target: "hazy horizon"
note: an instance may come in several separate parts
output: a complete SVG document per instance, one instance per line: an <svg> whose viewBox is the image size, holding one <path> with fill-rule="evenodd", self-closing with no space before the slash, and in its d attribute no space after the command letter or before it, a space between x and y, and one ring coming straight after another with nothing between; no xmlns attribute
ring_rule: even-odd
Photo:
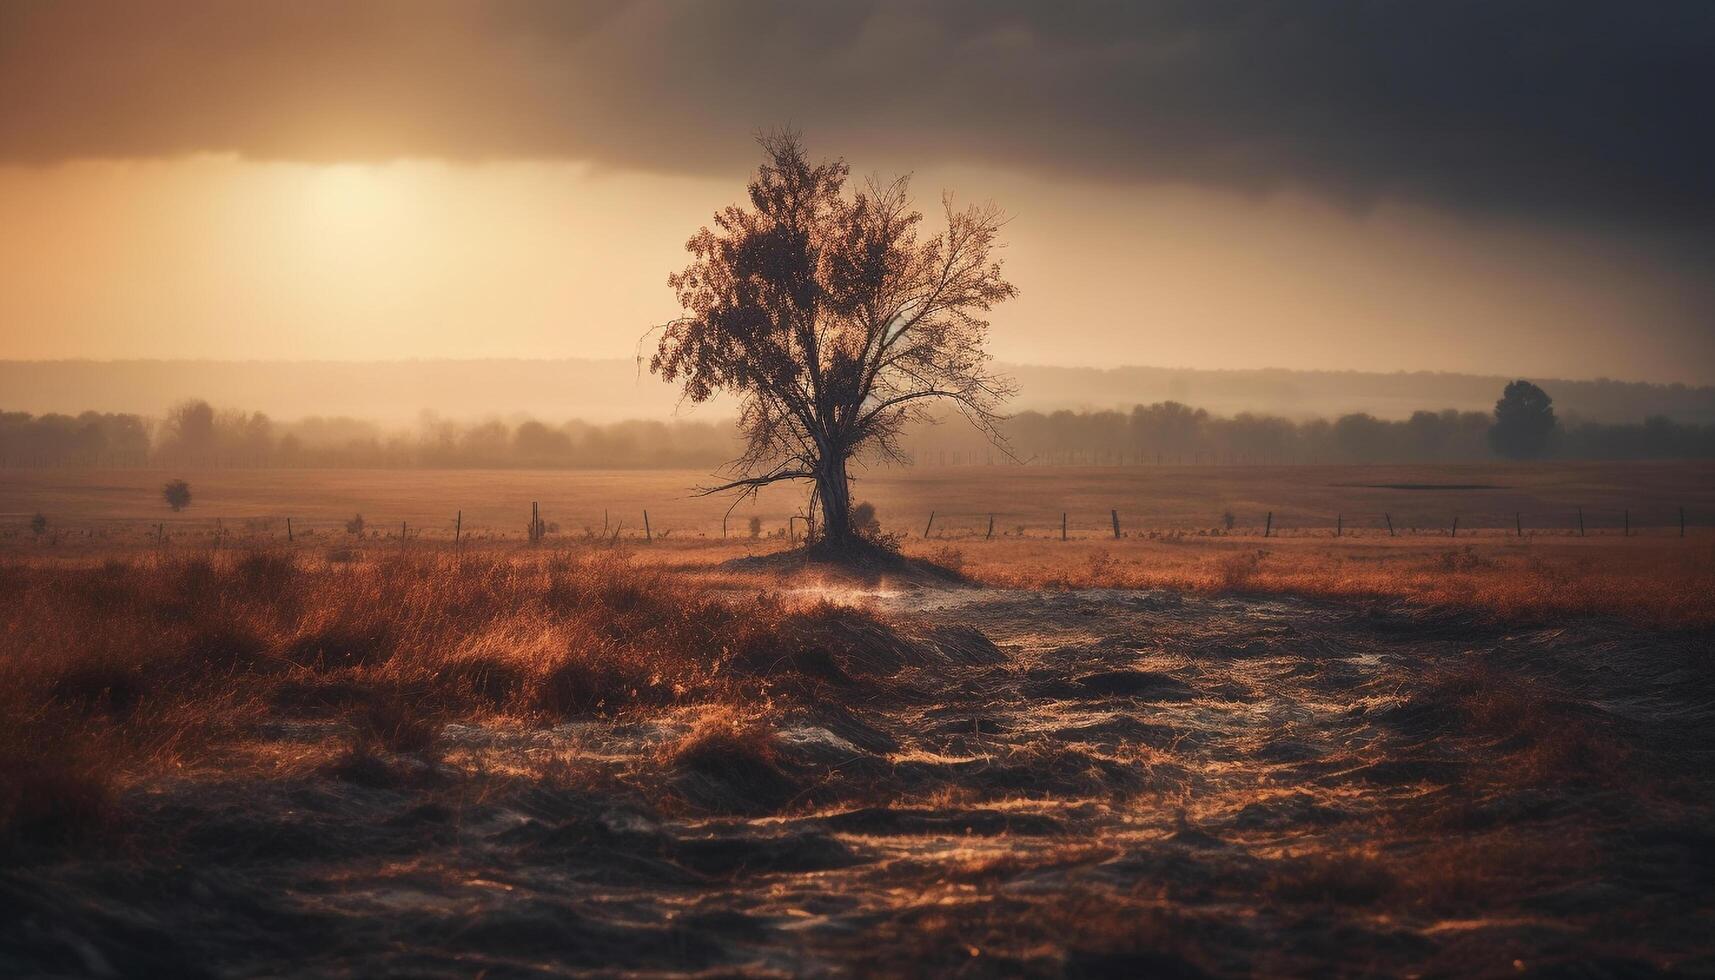
<svg viewBox="0 0 1715 980"><path fill-rule="evenodd" d="M1144 4L1056 11L1017 4L669 7L646 0L560 8L524 3L391 5L176 0L132 9L29 2L0 6L0 359L628 357L645 330L680 313L665 276L686 264L685 241L743 193L760 129L800 126L812 155L845 158L855 179L910 172L918 206L934 220L943 188L963 202L992 200L1008 213L1004 267L1021 294L994 313L989 349L1001 361L1049 365L1177 364L1190 369L1420 370L1715 384L1714 147L1691 93L1708 73L1707 20L1692 6L1661 6L1658 17L1614 18L1599 6L1513 7L1472 19L1430 7L1280 10ZM1458 51L1458 72L1425 52Z"/></svg>
<svg viewBox="0 0 1715 980"><path fill-rule="evenodd" d="M22 361L0 359L0 410L73 413L90 410L158 416L178 400L199 396L219 407L263 412L280 419L343 415L393 425L418 422L425 413L451 419L527 417L608 422L632 419L724 419L733 415L733 402L719 398L701 407L682 404L677 390L626 359L538 359L262 360L232 361L167 359ZM1129 410L1133 405L1175 400L1220 414L1260 413L1302 420L1358 412L1400 420L1419 410L1489 411L1510 375L1449 372L1304 371L1284 368L1207 370L1139 365L1098 368L998 362L996 367L1020 383L1011 411ZM1605 422L1636 422L1651 414L1697 423L1715 422L1715 387L1598 379L1530 377L1547 388L1562 416Z"/></svg>

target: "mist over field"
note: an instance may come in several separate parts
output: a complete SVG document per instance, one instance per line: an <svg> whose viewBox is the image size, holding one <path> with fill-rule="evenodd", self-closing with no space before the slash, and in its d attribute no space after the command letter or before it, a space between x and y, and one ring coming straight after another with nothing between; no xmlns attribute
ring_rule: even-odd
<svg viewBox="0 0 1715 980"><path fill-rule="evenodd" d="M312 416L347 416L391 425L415 423L425 411L458 421L519 414L546 419L576 418L593 422L687 418L710 421L731 417L734 403L720 400L698 407L683 404L676 390L627 358L525 360L267 361L124 360L0 361L0 409L73 414L88 410L159 415L172 403L191 396L284 419ZM1457 373L1199 369L1162 367L1069 368L999 362L994 368L1019 382L1012 411L1107 410L1171 400L1227 415L1249 412L1299 419L1365 412L1386 419L1403 419L1420 410L1490 411L1508 376ZM1658 414L1679 422L1715 423L1715 387L1614 380L1538 380L1553 392L1557 409L1570 418L1618 424Z"/></svg>

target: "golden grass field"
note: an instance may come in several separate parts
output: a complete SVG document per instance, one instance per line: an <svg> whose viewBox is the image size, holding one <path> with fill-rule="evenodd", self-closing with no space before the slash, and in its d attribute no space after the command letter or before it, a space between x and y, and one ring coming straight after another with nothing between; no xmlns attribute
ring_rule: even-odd
<svg viewBox="0 0 1715 980"><path fill-rule="evenodd" d="M1711 816L1708 632L1567 616L1537 627L1409 606L1197 589L1062 587L1138 584L1089 543L1059 561L1085 569L1048 588L1008 588L1017 550L1060 545L1011 541L987 556L998 584L975 589L911 577L865 583L819 567L744 571L708 561L722 546L317 550L261 545L0 563L0 970L12 975L118 972L155 975L319 973L524 976L610 970L646 973L1082 976L1303 974L1357 962L1365 973L1492 975L1602 961L1634 973L1708 961Z"/></svg>
<svg viewBox="0 0 1715 980"><path fill-rule="evenodd" d="M879 472L859 481L857 497L875 502L885 530L898 535L906 552L952 564L981 583L1027 587L1165 587L1203 592L1268 592L1353 599L1400 598L1428 606L1485 610L1517 618L1588 614L1617 615L1648 623L1715 622L1715 464L1557 464L1420 467L943 468ZM734 557L783 549L790 515L802 506L801 494L777 487L733 510L724 541L719 526L728 501L688 493L706 474L686 471L226 470L187 474L196 497L190 510L174 515L157 498L168 471L9 471L0 475L0 556L76 558L157 549L157 524L169 550L285 543L288 515L298 550L383 554L399 547L402 521L407 549L450 546L455 512L463 511L465 547L506 549L523 545L531 500L554 526L542 546L550 551L602 543L642 547L646 509L655 543L638 551L639 561L701 571ZM1378 489L1385 485L1487 485L1498 490ZM369 524L361 540L347 533L344 523L361 512ZM26 523L38 511L50 517L50 531L34 536ZM762 539L749 538L749 517L761 519ZM1120 510L1121 539L1113 538L1111 510ZM1060 508L1068 514L1067 540L1061 541ZM1264 516L1273 511L1273 531L1264 538ZM1684 507L1689 527L1680 537L1679 508ZM996 508L993 539L984 507ZM1396 534L1389 535L1381 514L1392 515Z"/></svg>
<svg viewBox="0 0 1715 980"><path fill-rule="evenodd" d="M780 537L721 536L713 503L674 496L696 474L246 471L191 474L193 509L172 519L154 497L165 472L8 472L0 479L0 975L316 975L810 974L988 976L1563 975L1597 962L1613 976L1697 969L1715 960L1715 814L1714 529L1637 521L1633 536L1593 519L1614 509L1708 511L1707 466L1644 468L1056 470L913 472L861 484L912 562L853 569L806 562ZM1544 514L1584 500L1588 533L1475 531L1307 527L1330 504L1433 509L1475 496ZM648 505L657 540L585 536L581 526L604 497L611 521ZM1096 504L1125 494L1163 522L1126 521L1117 540ZM1383 491L1349 483L1491 483L1508 490ZM522 533L532 498L562 527L535 546ZM1053 521L1018 520L1064 505L1086 515L1063 542ZM435 515L462 507L473 538L456 549ZM1015 525L985 536L988 498L1007 500ZM757 505L769 532L790 513L779 494ZM1267 539L1245 516L1258 508L1286 526ZM371 521L362 538L342 527L359 510ZM1235 529L1201 517L1232 507ZM947 522L921 535L931 503Z"/></svg>

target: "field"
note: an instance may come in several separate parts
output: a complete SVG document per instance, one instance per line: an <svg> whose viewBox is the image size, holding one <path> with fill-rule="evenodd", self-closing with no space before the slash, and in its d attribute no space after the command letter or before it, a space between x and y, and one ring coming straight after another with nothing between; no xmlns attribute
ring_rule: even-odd
<svg viewBox="0 0 1715 980"><path fill-rule="evenodd" d="M698 473L205 472L0 473L0 966L7 975L1008 975L1081 976L1414 975L1644 976L1715 968L1715 685L1709 657L1715 633L1715 469L1665 466L1327 469L933 470L875 476L859 486L916 561L855 571L808 563L788 551L784 494L735 512L723 541L717 504L684 496ZM183 475L197 497L174 517L155 498L164 479ZM522 540L532 499L561 527L537 546ZM454 549L448 512L461 510L472 539ZM632 534L647 506L654 543ZM1518 535L1511 514L1542 515Z"/></svg>
<svg viewBox="0 0 1715 980"><path fill-rule="evenodd" d="M1162 587L1205 592L1239 590L1344 599L1399 598L1421 605L1505 612L1508 616L1619 615L1650 625L1715 622L1715 465L1676 463L1413 467L926 468L865 473L855 495L876 505L882 525L909 552L959 566L967 575L993 585ZM538 502L548 530L541 547L639 546L638 560L682 570L706 570L734 558L778 549L803 532L802 494L775 487L735 508L721 527L730 499L694 495L709 474L685 471L221 470L207 472L15 470L0 473L0 556L75 558L269 545L319 557L328 552L355 556L450 548L457 528L462 549L510 549L524 542L532 502ZM161 484L183 475L196 494L189 510L175 514L158 500ZM361 536L346 525L358 513L367 521ZM28 523L37 512L49 521L40 535Z"/></svg>
<svg viewBox="0 0 1715 980"><path fill-rule="evenodd" d="M1282 534L1331 534L1342 516L1347 534L1387 535L1384 515L1390 515L1399 534L1446 535L1456 516L1463 531L1514 532L1516 518L1529 533L1565 536L1576 533L1581 509L1587 534L1619 534L1629 511L1632 528L1656 536L1678 534L1681 508L1692 528L1715 529L1715 464L1704 462L1422 466L1178 467L947 467L858 471L854 497L876 504L885 529L919 537L935 512L931 536L982 537L993 514L996 536L1059 537L1063 512L1072 537L1111 538L1111 512L1118 511L1122 532L1217 530L1230 512L1238 532L1261 534L1269 513ZM335 533L357 512L383 535L406 523L411 534L450 539L457 513L476 534L522 537L534 500L564 538L623 524L622 537L643 537L643 511L648 510L654 532L718 538L729 499L695 497L694 488L711 482L711 474L695 471L276 470L187 471L109 470L0 470L0 527L16 534L37 511L73 530L94 527L207 531L220 519L233 532L252 521L281 538L287 516L303 529ZM752 515L776 533L803 504L802 491L773 488L733 510L727 533L738 538ZM160 501L160 486L172 478L187 478L196 496L190 509L173 514Z"/></svg>

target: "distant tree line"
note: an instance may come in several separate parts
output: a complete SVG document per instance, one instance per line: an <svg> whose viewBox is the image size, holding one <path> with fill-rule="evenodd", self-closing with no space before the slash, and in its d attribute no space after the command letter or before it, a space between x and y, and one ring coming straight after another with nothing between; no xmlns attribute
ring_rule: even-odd
<svg viewBox="0 0 1715 980"><path fill-rule="evenodd" d="M152 451L149 425L142 417L134 415L85 412L76 416L53 414L34 416L28 413L0 411L0 466L68 466L123 467L147 465Z"/></svg>
<svg viewBox="0 0 1715 980"><path fill-rule="evenodd" d="M87 412L77 416L0 411L0 466L187 467L671 468L713 469L733 458L741 443L732 421L630 421L607 423L490 420L470 425L427 416L409 430L390 430L367 420L315 417L280 424L260 413L217 410L204 401L186 401L156 421L136 415ZM1194 464L1393 463L1484 461L1506 456L1575 459L1715 458L1715 425L1684 424L1657 415L1635 424L1607 424L1556 418L1543 406L1522 397L1524 443L1497 442L1497 415L1483 412L1420 411L1403 420L1384 420L1362 412L1306 421L1250 412L1224 417L1169 400L1122 411L1020 412L1000 425L1016 457L1033 464ZM1006 462L1006 456L956 417L945 424L914 426L904 433L899 446L906 459L925 465Z"/></svg>
<svg viewBox="0 0 1715 980"><path fill-rule="evenodd" d="M425 415L413 429L393 431L373 422L341 417L312 417L288 423L275 422L263 413L216 409L203 400L180 402L159 420L136 415L87 413L77 416L0 411L0 466L186 467L190 468L303 467L562 468L711 468L731 459L738 439L730 421L623 421L603 425L573 420L555 426L537 420L458 423Z"/></svg>
<svg viewBox="0 0 1715 980"><path fill-rule="evenodd" d="M1014 456L1038 464L1256 464L1472 462L1502 458L1625 459L1715 458L1715 425L1682 424L1657 415L1637 424L1611 424L1555 419L1544 400L1540 405L1525 400L1520 409L1527 417L1498 427L1496 414L1466 411L1419 411L1402 420L1385 420L1366 413L1351 413L1332 419L1296 420L1253 412L1224 417L1172 401L1136 406L1131 411L1021 412L1002 426ZM1004 456L954 421L913 431L905 443L916 462L934 464L999 462Z"/></svg>

